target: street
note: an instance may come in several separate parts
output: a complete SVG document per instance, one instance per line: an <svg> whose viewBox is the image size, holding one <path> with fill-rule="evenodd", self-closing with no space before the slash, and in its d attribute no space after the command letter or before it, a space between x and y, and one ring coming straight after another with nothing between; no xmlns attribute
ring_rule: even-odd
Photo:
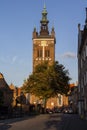
<svg viewBox="0 0 87 130"><path fill-rule="evenodd" d="M87 120L84 120L83 118L83 120L78 117L80 116L73 114L66 114L57 113L53 114L44 114L33 116L29 116L20 118L8 119L4 120L0 120L0 130L87 130Z"/></svg>
<svg viewBox="0 0 87 130"><path fill-rule="evenodd" d="M44 114L42 115L34 116L22 118L11 119L0 121L0 130L59 130L59 126L61 125L59 125L61 121L61 114L48 114L44 115Z"/></svg>

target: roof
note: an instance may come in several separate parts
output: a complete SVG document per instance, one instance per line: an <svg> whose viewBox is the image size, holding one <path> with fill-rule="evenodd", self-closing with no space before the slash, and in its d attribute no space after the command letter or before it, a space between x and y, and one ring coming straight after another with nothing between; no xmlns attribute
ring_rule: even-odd
<svg viewBox="0 0 87 130"><path fill-rule="evenodd" d="M68 85L71 87L69 88L72 88L76 86L73 82L72 84Z"/></svg>
<svg viewBox="0 0 87 130"><path fill-rule="evenodd" d="M9 86L6 82L2 73L0 73L0 89L3 90L11 90L9 87Z"/></svg>

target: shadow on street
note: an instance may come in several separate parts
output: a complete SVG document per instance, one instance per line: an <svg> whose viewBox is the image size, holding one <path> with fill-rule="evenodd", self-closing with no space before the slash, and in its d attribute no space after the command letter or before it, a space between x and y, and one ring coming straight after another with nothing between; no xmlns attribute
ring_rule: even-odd
<svg viewBox="0 0 87 130"><path fill-rule="evenodd" d="M60 130L60 127L62 119L61 120L62 116L61 118L62 114L50 114L49 119L50 120L45 123L45 127L44 130L52 130L50 129L54 130L52 129L55 128L55 130Z"/></svg>
<svg viewBox="0 0 87 130"><path fill-rule="evenodd" d="M87 130L87 120L83 119L80 119L79 115L77 114L64 114L62 119L61 126L61 130Z"/></svg>
<svg viewBox="0 0 87 130"><path fill-rule="evenodd" d="M12 127L13 126L9 124L13 123L18 122L25 120L32 119L30 118L34 118L38 115L31 115L23 117L9 119L0 120L0 130L10 130L8 129Z"/></svg>

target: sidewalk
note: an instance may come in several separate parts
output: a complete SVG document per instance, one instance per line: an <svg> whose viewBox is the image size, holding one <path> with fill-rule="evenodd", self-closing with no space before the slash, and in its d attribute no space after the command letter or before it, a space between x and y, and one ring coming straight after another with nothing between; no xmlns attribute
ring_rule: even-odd
<svg viewBox="0 0 87 130"><path fill-rule="evenodd" d="M63 115L61 127L61 130L87 130L87 120L86 120L82 119L84 120L80 119L81 118L77 115L72 114L70 115L65 114L67 115Z"/></svg>

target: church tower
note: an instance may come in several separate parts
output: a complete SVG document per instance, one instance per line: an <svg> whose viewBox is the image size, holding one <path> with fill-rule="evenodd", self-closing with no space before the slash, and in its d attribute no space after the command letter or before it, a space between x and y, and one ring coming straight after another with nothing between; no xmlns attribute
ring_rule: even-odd
<svg viewBox="0 0 87 130"><path fill-rule="evenodd" d="M33 33L33 39L32 37L33 43L33 71L35 70L35 66L45 61L48 61L50 65L51 64L55 61L55 42L56 44L55 34L54 27L52 27L50 34L49 31L48 26L49 20L47 18L47 13L48 15L45 4L42 12L42 19L40 21L40 32L37 32L36 28L34 28Z"/></svg>

